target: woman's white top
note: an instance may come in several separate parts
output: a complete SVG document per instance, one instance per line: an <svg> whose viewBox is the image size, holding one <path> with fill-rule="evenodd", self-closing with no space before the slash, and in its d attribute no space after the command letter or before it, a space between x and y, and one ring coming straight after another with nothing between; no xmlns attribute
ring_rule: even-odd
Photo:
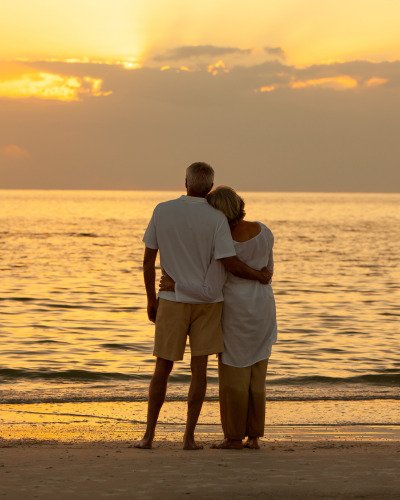
<svg viewBox="0 0 400 500"><path fill-rule="evenodd" d="M271 353L272 345L277 339L277 329L275 301L271 284L264 285L257 281L239 278L229 273L225 273L223 266L217 261L213 261L209 267L203 287L193 287L190 292L196 294L200 298L206 296L210 298L216 293L222 280L225 280L223 291L224 301L222 321L225 348L222 354L222 363L237 367L246 367L268 358ZM273 250L274 238L270 228L259 222L261 231L256 236L244 242L234 242L237 257L251 267L256 269L267 268L273 271ZM185 293L186 286L176 282L175 291L178 302L180 293Z"/></svg>

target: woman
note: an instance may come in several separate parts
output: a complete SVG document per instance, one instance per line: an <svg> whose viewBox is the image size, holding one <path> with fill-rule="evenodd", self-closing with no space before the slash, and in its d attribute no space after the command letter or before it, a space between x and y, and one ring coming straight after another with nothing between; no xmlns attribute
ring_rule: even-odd
<svg viewBox="0 0 400 500"><path fill-rule="evenodd" d="M263 285L259 282L241 279L230 274L226 275L221 264L214 262L210 266L202 289L191 288L191 292L212 300L214 291L218 289L218 280L225 280L223 289L224 301L222 323L224 338L224 351L219 357L219 391L221 420L225 438L223 442L213 447L225 449L259 448L258 438L264 436L265 410L265 382L268 360L271 353L272 344L276 342L277 334L275 303L271 285ZM223 212L227 217L238 258L251 267L259 269L266 267L273 272L273 234L263 223L245 221L244 201L232 188L222 186L217 188L208 195L207 200L213 207ZM162 289L175 289L177 296L191 285L175 283L168 277L163 277L161 283ZM247 440L243 446L243 440L246 436Z"/></svg>

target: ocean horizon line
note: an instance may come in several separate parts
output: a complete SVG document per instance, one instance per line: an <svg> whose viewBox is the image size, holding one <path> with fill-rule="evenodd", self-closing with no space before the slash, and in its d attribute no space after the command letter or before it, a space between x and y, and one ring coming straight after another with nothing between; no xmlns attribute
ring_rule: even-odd
<svg viewBox="0 0 400 500"><path fill-rule="evenodd" d="M32 191L33 192L91 192L95 191L102 192L121 192L144 193L184 193L185 188L162 188L158 189L140 188L44 188L8 188L1 187L0 192ZM263 193L296 194L341 194L369 195L396 195L400 194L400 191L365 191L343 190L342 191L328 190L251 190L235 187L239 192L246 193Z"/></svg>

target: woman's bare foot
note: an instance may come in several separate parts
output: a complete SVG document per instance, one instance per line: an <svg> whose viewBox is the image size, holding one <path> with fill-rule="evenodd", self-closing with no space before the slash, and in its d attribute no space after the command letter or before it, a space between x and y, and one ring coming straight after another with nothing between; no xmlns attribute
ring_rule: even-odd
<svg viewBox="0 0 400 500"><path fill-rule="evenodd" d="M236 440L225 438L223 441L217 444L213 444L210 448L217 449L232 449L239 450L243 449L243 445L242 440Z"/></svg>
<svg viewBox="0 0 400 500"><path fill-rule="evenodd" d="M248 437L244 445L245 448L254 449L260 449L260 446L257 437Z"/></svg>
<svg viewBox="0 0 400 500"><path fill-rule="evenodd" d="M199 450L203 449L203 446L195 442L194 437L187 437L185 434L183 442L183 449L186 450Z"/></svg>

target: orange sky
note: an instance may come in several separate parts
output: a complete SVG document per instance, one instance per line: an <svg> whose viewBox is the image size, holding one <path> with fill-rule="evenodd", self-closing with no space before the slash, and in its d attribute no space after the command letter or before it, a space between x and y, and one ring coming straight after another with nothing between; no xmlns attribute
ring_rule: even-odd
<svg viewBox="0 0 400 500"><path fill-rule="evenodd" d="M179 0L130 1L52 0L3 0L0 9L0 132L0 187L81 187L151 187L155 177L129 171L127 154L151 168L154 163L166 161L175 174L166 178L161 171L155 187L177 187L176 165L207 154L210 161L227 162L229 148L236 150L229 164L236 179L250 189L259 185L236 174L244 161L274 163L282 174L276 178L261 173L263 188L288 189L340 189L390 190L396 177L392 149L397 147L399 77L400 43L397 21L400 17L400 3L388 0L309 1L288 0L232 2L225 0L196 3ZM114 177L104 158L116 158L121 168L120 176ZM383 159L389 165L386 185L375 173ZM352 173L349 183L338 181L338 171ZM57 170L51 169L52 157L61 153ZM71 163L80 165L81 174L68 172ZM320 165L329 175L319 175L311 165ZM100 144L92 135L104 134ZM105 175L96 172L97 163ZM232 120L239 121L232 131ZM132 140L128 131L137 134ZM248 128L242 129L244 119Z"/></svg>
<svg viewBox="0 0 400 500"><path fill-rule="evenodd" d="M0 22L0 45L2 49L2 58L9 59L24 57L29 59L85 57L98 60L122 60L132 58L145 62L151 55L175 46L207 44L238 47L258 50L267 45L285 47L289 63L299 65L359 59L377 60L396 59L400 56L400 38L398 32L398 20L400 16L400 3L392 0L349 0L345 2L312 0L253 0L234 2L226 0L204 0L198 3L181 0L135 0L103 0L99 2L88 0L40 0L33 2L26 0L2 0Z"/></svg>

